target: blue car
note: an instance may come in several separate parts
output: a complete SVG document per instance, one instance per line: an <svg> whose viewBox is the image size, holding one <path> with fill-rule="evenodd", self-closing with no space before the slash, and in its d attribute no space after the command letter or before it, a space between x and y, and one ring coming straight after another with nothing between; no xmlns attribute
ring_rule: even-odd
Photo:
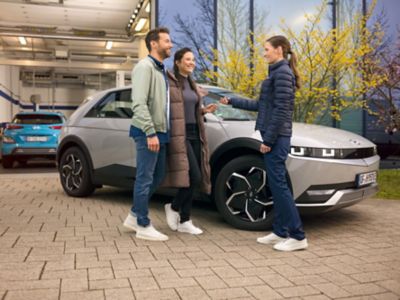
<svg viewBox="0 0 400 300"><path fill-rule="evenodd" d="M37 112L21 112L15 115L12 121L6 125L3 135L3 139L1 151L2 155L2 163L4 168L12 168L14 161L17 161L23 164L29 159L34 158L44 158L55 159L56 155L59 136L61 130L66 120L65 116L61 113L55 112L35 111Z"/></svg>

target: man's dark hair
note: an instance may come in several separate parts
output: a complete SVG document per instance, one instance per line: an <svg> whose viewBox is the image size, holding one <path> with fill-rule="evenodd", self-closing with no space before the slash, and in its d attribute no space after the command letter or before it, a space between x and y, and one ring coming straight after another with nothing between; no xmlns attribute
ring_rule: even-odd
<svg viewBox="0 0 400 300"><path fill-rule="evenodd" d="M157 27L159 28L155 28L149 31L146 36L145 39L146 46L149 52L151 51L151 41L155 41L158 42L160 37L159 35L160 33L164 33L168 34L170 33L168 28L164 27Z"/></svg>

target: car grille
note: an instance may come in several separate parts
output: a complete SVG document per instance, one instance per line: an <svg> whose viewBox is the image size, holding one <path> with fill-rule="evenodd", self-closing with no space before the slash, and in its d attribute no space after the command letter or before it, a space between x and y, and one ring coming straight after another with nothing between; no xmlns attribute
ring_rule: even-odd
<svg viewBox="0 0 400 300"><path fill-rule="evenodd" d="M18 155L43 155L43 154L47 155L51 155L56 154L56 149L54 148L16 148L15 150L14 148L13 154Z"/></svg>

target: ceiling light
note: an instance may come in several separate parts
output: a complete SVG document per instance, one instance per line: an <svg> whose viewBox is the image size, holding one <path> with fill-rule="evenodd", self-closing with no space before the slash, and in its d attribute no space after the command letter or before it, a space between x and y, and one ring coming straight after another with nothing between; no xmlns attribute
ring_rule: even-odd
<svg viewBox="0 0 400 300"><path fill-rule="evenodd" d="M132 24L133 23L133 19L130 19L129 23Z"/></svg>
<svg viewBox="0 0 400 300"><path fill-rule="evenodd" d="M21 45L25 45L23 46L27 45L27 41L25 37L22 36L18 38Z"/></svg>
<svg viewBox="0 0 400 300"><path fill-rule="evenodd" d="M108 50L112 50L111 49L113 46L113 41L107 41L106 45L106 49Z"/></svg>
<svg viewBox="0 0 400 300"><path fill-rule="evenodd" d="M133 19L136 18L136 14L132 14L131 18Z"/></svg>
<svg viewBox="0 0 400 300"><path fill-rule="evenodd" d="M136 9L134 10L134 14L136 14L140 11L137 9Z"/></svg>
<svg viewBox="0 0 400 300"><path fill-rule="evenodd" d="M151 8L150 3L151 2L149 2L146 7L145 11L147 12L145 13L150 13Z"/></svg>
<svg viewBox="0 0 400 300"><path fill-rule="evenodd" d="M141 31L146 23L147 21L147 19L145 18L140 18L140 19L135 28L135 31Z"/></svg>

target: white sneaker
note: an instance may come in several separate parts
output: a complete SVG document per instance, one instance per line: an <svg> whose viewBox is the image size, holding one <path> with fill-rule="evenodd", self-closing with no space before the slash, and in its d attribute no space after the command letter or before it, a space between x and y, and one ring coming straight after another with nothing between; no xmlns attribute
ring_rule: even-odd
<svg viewBox="0 0 400 300"><path fill-rule="evenodd" d="M140 239L148 240L153 241L164 241L168 240L168 236L163 234L155 229L152 225L153 224L149 224L149 225L145 227L141 226L137 226L136 233L136 237Z"/></svg>
<svg viewBox="0 0 400 300"><path fill-rule="evenodd" d="M167 223L171 229L171 230L176 231L178 227L180 217L179 213L173 210L170 203L165 205L165 210Z"/></svg>
<svg viewBox="0 0 400 300"><path fill-rule="evenodd" d="M257 238L257 242L263 244L275 244L286 240L286 238L283 238L279 236L274 233L271 233L267 235L259 238Z"/></svg>
<svg viewBox="0 0 400 300"><path fill-rule="evenodd" d="M286 239L286 240L276 244L272 247L276 250L283 251L289 251L302 250L307 248L308 247L308 243L306 238L305 238L302 240L298 240L291 238Z"/></svg>
<svg viewBox="0 0 400 300"><path fill-rule="evenodd" d="M135 231L137 230L137 220L136 216L134 216L130 213L129 213L123 224L127 229Z"/></svg>
<svg viewBox="0 0 400 300"><path fill-rule="evenodd" d="M194 234L192 235L198 235L203 233L203 231L199 228L193 225L192 221L190 220L183 223L179 223L177 229L178 232Z"/></svg>

